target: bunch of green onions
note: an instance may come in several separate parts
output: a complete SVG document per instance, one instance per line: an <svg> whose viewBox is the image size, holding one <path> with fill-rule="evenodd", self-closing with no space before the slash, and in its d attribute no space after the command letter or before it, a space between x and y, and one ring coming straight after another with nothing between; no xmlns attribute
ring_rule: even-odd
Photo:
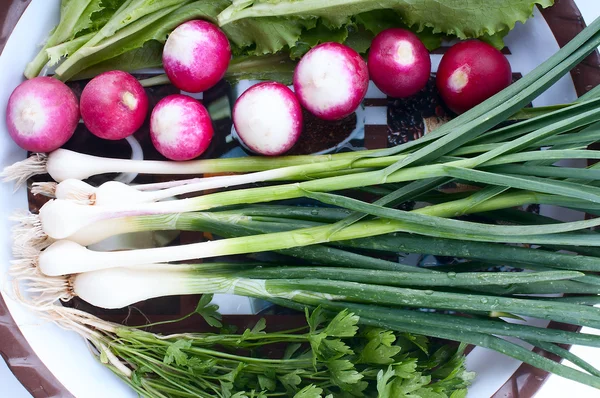
<svg viewBox="0 0 600 398"><path fill-rule="evenodd" d="M594 166L585 169L553 166L561 159L600 159L600 152L585 149L600 137L600 98L593 94L574 103L504 127L496 127L550 86L600 44L600 19L535 70L505 90L419 140L386 149L316 158L312 164L301 165L305 158L214 160L207 172L245 171L266 172L255 179L251 174L240 176L240 184L270 180L267 186L226 191L185 199L161 201L174 194L202 191L207 186L198 181L154 188L153 199L138 199L151 189L136 187L91 190L95 200L74 201L70 195L46 203L37 215L27 215L16 231L14 275L37 294L40 305L76 296L103 308L118 308L152 297L177 294L228 293L261 298L293 308L320 307L334 311L346 308L359 315L364 324L448 339L488 347L558 375L600 388L600 372L555 344L568 343L599 347L599 336L506 323L498 318L527 316L583 326L600 327L600 312L592 306L598 302L600 241L591 228L600 225L599 219L564 222L515 210L518 205L543 204L600 214L600 171ZM91 251L87 246L117 234L161 230L189 230L211 232L226 239L169 247L110 252ZM396 253L401 251L461 257L467 260L442 270L410 267L369 255L374 251ZM286 262L175 264L169 262L262 252L273 251L304 260L300 265ZM583 370L568 368L497 336L511 336L570 360ZM9 170L16 177L56 167L49 154ZM312 208L269 206L254 204L307 197L328 206ZM447 194L441 188L451 180L478 188L471 194ZM475 272L504 263L531 273L497 273ZM357 189L381 196L370 204L349 196ZM521 294L576 293L584 297L548 298L520 296ZM410 308L427 308L456 311L466 315L460 318L441 313L421 313ZM400 210L397 205L413 200L423 205L414 211ZM208 166L201 161L181 166L190 169ZM100 201L101 191L122 195ZM476 214L478 221L457 218ZM511 225L496 225L496 221L508 221ZM528 245L520 248L506 243ZM119 294L106 295L108 289Z"/></svg>

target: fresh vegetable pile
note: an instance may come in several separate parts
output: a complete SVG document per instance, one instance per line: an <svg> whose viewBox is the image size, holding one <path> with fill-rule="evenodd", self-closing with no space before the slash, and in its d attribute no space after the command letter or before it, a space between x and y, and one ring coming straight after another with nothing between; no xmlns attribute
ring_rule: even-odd
<svg viewBox="0 0 600 398"><path fill-rule="evenodd" d="M598 167L579 168L555 166L563 159L600 159L600 152L586 148L600 137L599 89L571 104L529 111L523 108L600 45L600 19L529 74L511 85L511 65L495 47L478 40L459 42L444 55L435 81L445 104L459 116L417 140L389 148L322 155L284 156L302 133L303 110L330 122L352 115L365 97L370 77L381 91L395 97L412 96L423 88L432 72L427 45L441 34L484 39L495 44L518 21L528 16L533 3L515 0L498 5L470 6L457 15L435 0L409 6L403 1L140 1L63 1L61 23L25 74L32 79L22 84L9 101L8 128L18 145L39 153L4 170L6 179L26 182L32 175L48 173L55 182L33 183L31 192L52 197L37 213L16 216L12 275L35 306L92 341L101 358L138 391L151 396L226 396L323 395L464 397L463 344L484 346L562 376L600 389L600 372L557 344L600 346L600 336L510 323L509 318L531 317L579 326L600 327L600 313L593 305L600 301L598 217L569 223L522 211L522 205L549 205L599 215ZM307 334L262 335L258 329L241 336L159 336L103 323L84 314L56 306L56 302L77 297L100 308L119 308L162 295L229 293L268 300L299 311L312 311ZM79 112L91 133L107 139L121 139L135 132L148 112L148 102L138 80L123 71L106 71L166 40L161 61L130 62L130 68L163 65L169 80L182 91L205 91L224 78L260 77L264 81L244 91L232 108L232 120L240 140L249 151L269 157L200 159L216 133L206 107L188 95L170 95L156 104L150 113L150 137L157 151L170 161L127 160L95 157L60 148L76 129L72 118ZM87 247L122 234L152 231L200 231L210 234L206 242L112 252ZM275 342L308 343L311 350L279 359L260 359L203 348L205 339L227 350ZM113 171L163 175L211 174L215 176L133 185L110 181L96 187L81 180ZM438 359L452 350L446 346L426 359L393 347L394 340L408 336L421 348L419 334L463 343L448 363ZM380 255L402 252L454 257L456 261L444 267L412 267ZM79 104L60 80L36 76L45 63L65 56L54 76L64 81L98 74L85 87ZM581 369L570 368L522 347L524 342L571 361ZM47 96L63 96L71 106L59 109L44 106ZM318 326L324 310L336 315L328 326ZM464 192L447 191L449 182L470 188ZM495 272L499 266L526 272ZM293 82L293 91L279 81ZM303 198L304 206L288 203Z"/></svg>
<svg viewBox="0 0 600 398"><path fill-rule="evenodd" d="M311 312L306 311L306 324L294 330L267 331L264 318L238 335L224 327L221 333L189 333L165 336L103 321L80 311L67 308L55 307L44 315L66 328L76 330L92 343L98 359L142 396L154 397L173 396L220 397L249 397L292 396L298 398L310 398L340 396L391 397L404 396L446 398L464 398L473 375L465 370L463 353L466 346L441 346L422 337L373 327L358 326L359 317L347 311L341 311L334 316L318 308ZM222 327L219 316L209 303L213 296L207 295L200 300L196 312L206 318L213 326ZM277 353L265 357L268 352Z"/></svg>

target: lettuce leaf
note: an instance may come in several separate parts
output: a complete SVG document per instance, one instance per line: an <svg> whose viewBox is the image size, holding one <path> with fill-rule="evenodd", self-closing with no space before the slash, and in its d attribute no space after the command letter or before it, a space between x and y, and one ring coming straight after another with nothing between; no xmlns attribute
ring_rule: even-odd
<svg viewBox="0 0 600 398"><path fill-rule="evenodd" d="M126 0L92 0L83 12L72 32L71 39L72 39L97 31L105 25L120 7L124 4Z"/></svg>
<svg viewBox="0 0 600 398"><path fill-rule="evenodd" d="M119 29L112 35L91 45L90 41L67 59L56 71L57 76L62 80L67 80L87 69L102 62L119 56L133 50L141 48L149 41L155 40L163 44L172 30L182 23L194 19L203 19L214 20L217 14L230 3L226 0L214 0L208 1L199 0L191 2L187 2L182 6L173 6L150 13L129 24L124 28ZM114 21L114 25L120 22Z"/></svg>
<svg viewBox="0 0 600 398"><path fill-rule="evenodd" d="M370 11L356 15L354 18L357 24L361 25L365 29L373 34L373 37L382 31L391 28L398 28L411 29L407 25L402 22L402 17L396 12L392 10L386 10L383 9ZM432 50L440 47L445 35L438 33L434 33L432 28L426 27L415 33L423 43L428 50Z"/></svg>
<svg viewBox="0 0 600 398"><path fill-rule="evenodd" d="M352 16L376 10L394 10L411 29L420 32L427 28L433 33L456 36L462 39L486 36L493 37L496 33L510 31L518 21L525 22L532 14L533 7L537 4L547 7L553 4L553 0L507 0L490 2L485 0L316 0L234 0L231 6L224 10L218 17L219 26L224 26L243 19L273 17L320 18L328 27L337 28L350 23Z"/></svg>
<svg viewBox="0 0 600 398"><path fill-rule="evenodd" d="M247 19L241 20L223 27L222 28L225 33L233 44L246 53L250 53L254 55L260 55L276 53L286 47L291 48L295 46L303 31L314 28L317 22L317 18L278 18L267 17L258 19Z"/></svg>

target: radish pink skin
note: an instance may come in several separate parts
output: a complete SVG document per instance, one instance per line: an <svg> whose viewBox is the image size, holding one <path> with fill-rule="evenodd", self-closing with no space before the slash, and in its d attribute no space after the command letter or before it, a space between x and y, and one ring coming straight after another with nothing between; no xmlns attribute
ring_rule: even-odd
<svg viewBox="0 0 600 398"><path fill-rule="evenodd" d="M103 139L112 140L120 140L131 135L141 127L145 120L148 110L148 99L143 87L131 74L121 71L110 71L98 75L87 84L82 93L80 101L81 113L84 123L91 133Z"/></svg>
<svg viewBox="0 0 600 398"><path fill-rule="evenodd" d="M369 77L381 91L390 97L403 98L413 95L425 87L429 79L431 71L431 62L429 53L426 48L416 35L408 30L397 28L391 28L381 32L376 36L371 45L368 58Z"/></svg>
<svg viewBox="0 0 600 398"><path fill-rule="evenodd" d="M512 81L512 73L510 64L504 55L489 44L476 40L468 40L457 44L450 48L442 58L437 72L436 83L442 98L448 107L456 113L460 114L472 108L510 85Z"/></svg>
<svg viewBox="0 0 600 398"><path fill-rule="evenodd" d="M78 99L68 86L53 77L36 77L19 85L10 96L7 107L6 120L9 133L14 142L25 150L33 152L50 152L64 145L72 136L80 119Z"/></svg>
<svg viewBox="0 0 600 398"><path fill-rule="evenodd" d="M163 65L166 73L172 83L181 90L193 93L203 92L217 84L224 76L229 64L231 56L231 50L229 42L224 33L216 26L208 22L200 20L194 20L182 24L173 31L165 44L163 55Z"/></svg>
<svg viewBox="0 0 600 398"><path fill-rule="evenodd" d="M159 101L152 112L150 120L150 134L153 145L162 155L171 160L182 161L193 159L201 155L209 146L213 136L213 128L209 113L201 103L187 95L175 94L166 97ZM174 115L169 118L165 115Z"/></svg>
<svg viewBox="0 0 600 398"><path fill-rule="evenodd" d="M276 82L263 82L253 86L242 94L235 103L233 111L233 120L234 126L240 138L247 147L254 152L262 155L271 156L281 155L291 149L298 139L302 131L303 121L302 108L298 100L293 91L283 84ZM286 134L288 139L280 146L274 149L256 144L250 135L254 133L247 131L249 121L240 119L240 108L243 106L260 92L264 92L268 95L273 97L278 96L277 100L286 108L287 116L292 121L290 130L281 133ZM264 104L257 103L258 107L267 105L266 110L269 104Z"/></svg>
<svg viewBox="0 0 600 398"><path fill-rule="evenodd" d="M368 87L369 77L367 64L359 54L351 48L336 42L327 42L316 46L304 55L298 64L295 70L293 81L294 90L302 106L317 117L326 120L339 120L353 113L357 108L365 97ZM311 62L314 56L320 52L329 52L335 56L342 59L344 63L344 69L340 71L330 71L334 73L342 73L347 75L352 88L350 94L344 103L334 106L330 106L323 109L316 106L307 99L308 82L301 81L300 72L301 68L314 68L319 72L323 73L327 72L327 65L315 65L315 62Z"/></svg>

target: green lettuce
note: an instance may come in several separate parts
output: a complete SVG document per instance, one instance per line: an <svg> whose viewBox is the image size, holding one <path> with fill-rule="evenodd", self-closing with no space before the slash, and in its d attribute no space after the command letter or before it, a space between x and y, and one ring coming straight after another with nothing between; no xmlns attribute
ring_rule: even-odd
<svg viewBox="0 0 600 398"><path fill-rule="evenodd" d="M30 78L38 75L44 65L53 65L60 61L65 60L56 70L56 76L64 81L90 75L108 68L130 70L134 67L155 67L159 63L161 48L171 31L180 24L192 19L204 19L218 23L231 42L234 58L243 57L242 66L248 62L255 64L249 57L284 54L296 60L319 43L332 41L346 44L362 54L366 53L374 36L385 29L395 27L407 28L416 33L430 51L437 48L445 37L480 38L499 48L503 46L503 38L518 21L523 22L532 15L532 9L537 4L547 8L554 0L507 0L490 2L481 0L232 0L61 0L61 21L49 38L44 48L27 68L25 75ZM285 73L273 66L274 73L287 78L287 69L291 64L285 64ZM272 58L261 58L260 63L264 64ZM237 78L243 75L241 71L236 73Z"/></svg>
<svg viewBox="0 0 600 398"><path fill-rule="evenodd" d="M234 0L232 4L217 16L221 27L247 19L257 19L277 17L282 18L319 19L329 28L338 28L355 22L355 16L379 10L385 10L385 18L379 23L381 27L389 27L390 19L398 17L398 24L404 24L419 33L449 35L463 39L470 38L484 38L498 46L500 38L515 26L516 22L525 22L532 14L533 7L537 4L545 8L553 4L553 0L508 0L498 1L476 0L302 0ZM363 16L363 22L373 26L372 15Z"/></svg>

